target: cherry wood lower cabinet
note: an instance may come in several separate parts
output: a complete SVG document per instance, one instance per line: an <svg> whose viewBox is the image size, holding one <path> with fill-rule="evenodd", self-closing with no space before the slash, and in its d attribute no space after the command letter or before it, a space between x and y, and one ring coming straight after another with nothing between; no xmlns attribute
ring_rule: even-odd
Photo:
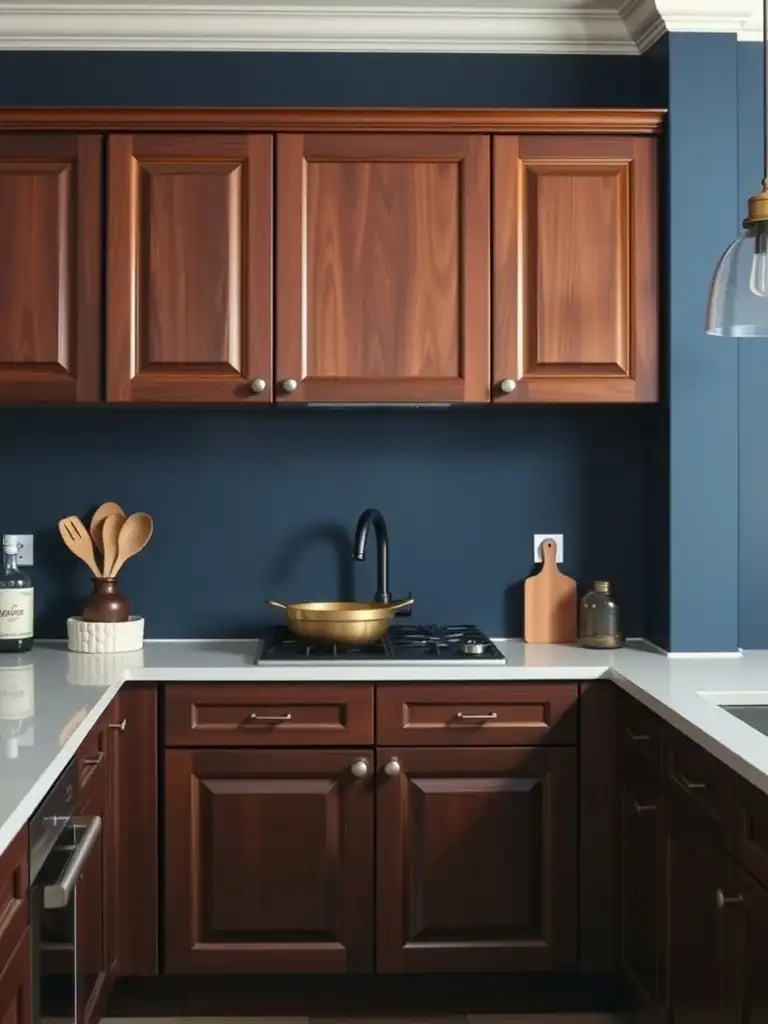
<svg viewBox="0 0 768 1024"><path fill-rule="evenodd" d="M373 966L373 806L369 777L358 778L351 769L356 762L370 766L373 754L369 749L336 750L181 749L165 751L165 963L168 973L328 972L333 973L370 971Z"/></svg>
<svg viewBox="0 0 768 1024"><path fill-rule="evenodd" d="M493 971L573 969L577 964L577 756L575 748L396 748L377 751L377 969L388 972Z"/></svg>
<svg viewBox="0 0 768 1024"><path fill-rule="evenodd" d="M31 1005L30 930L27 926L15 948L10 951L8 957L0 960L0 1024L31 1024Z"/></svg>
<svg viewBox="0 0 768 1024"><path fill-rule="evenodd" d="M28 837L26 827L11 843L7 850L0 856L0 1024L30 1024L30 934L28 924L29 911L28 904Z"/></svg>

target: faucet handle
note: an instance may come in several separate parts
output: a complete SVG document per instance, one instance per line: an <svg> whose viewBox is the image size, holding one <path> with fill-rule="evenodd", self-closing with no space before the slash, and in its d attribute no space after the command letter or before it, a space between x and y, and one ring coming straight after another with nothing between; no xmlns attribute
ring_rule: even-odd
<svg viewBox="0 0 768 1024"><path fill-rule="evenodd" d="M395 617L410 617L412 614L413 603L411 599L411 603L406 606L401 608L394 612ZM412 592L409 592L405 597L396 599L397 601L409 599L413 598ZM395 601L391 602L395 604Z"/></svg>

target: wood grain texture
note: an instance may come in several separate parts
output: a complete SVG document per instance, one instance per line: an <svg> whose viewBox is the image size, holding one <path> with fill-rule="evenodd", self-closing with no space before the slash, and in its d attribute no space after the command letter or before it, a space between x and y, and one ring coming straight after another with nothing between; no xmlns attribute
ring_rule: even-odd
<svg viewBox="0 0 768 1024"><path fill-rule="evenodd" d="M0 1024L34 1024L31 1020L31 997L30 930L25 928L17 945L0 962Z"/></svg>
<svg viewBox="0 0 768 1024"><path fill-rule="evenodd" d="M291 402L480 402L489 400L489 294L490 272L489 213L489 141L485 136L349 135L293 135L278 136L277 275L277 400ZM278 382L292 378L299 382L295 392L285 393Z"/></svg>
<svg viewBox="0 0 768 1024"><path fill-rule="evenodd" d="M310 132L314 131L373 132L390 131L491 133L495 132L576 134L593 133L642 135L660 133L667 113L665 109L588 108L584 109L522 109L472 108L462 109L408 108L281 108L206 107L202 108L91 108L12 107L0 109L0 130L29 131L115 131Z"/></svg>
<svg viewBox="0 0 768 1024"><path fill-rule="evenodd" d="M576 581L559 571L556 560L556 546L553 540L545 540L542 545L542 564L539 572L527 578L524 583L524 638L527 643L574 643L577 637L577 600Z"/></svg>
<svg viewBox="0 0 768 1024"><path fill-rule="evenodd" d="M4 963L16 947L28 922L28 883L29 875L28 852L28 831L25 826L12 841L0 858L0 964Z"/></svg>
<svg viewBox="0 0 768 1024"><path fill-rule="evenodd" d="M272 363L272 139L265 135L120 135L109 138L107 342L107 395L108 401L265 403L271 399ZM255 377L263 379L267 386L257 395L248 386Z"/></svg>
<svg viewBox="0 0 768 1024"><path fill-rule="evenodd" d="M258 684L254 686L216 684L209 686L200 683L170 685L165 688L164 717L166 746L258 746L336 746L373 744L374 728L373 687L365 684ZM291 716L285 721L265 721L270 717Z"/></svg>
<svg viewBox="0 0 768 1024"><path fill-rule="evenodd" d="M377 750L377 766L382 780L377 790L377 970L382 972L574 970L577 962L577 756L574 748L394 748ZM388 759L397 756L403 771L393 778L382 773Z"/></svg>
<svg viewBox="0 0 768 1024"><path fill-rule="evenodd" d="M578 683L538 682L532 685L517 683L505 685L481 683L451 683L376 687L376 743L390 745L403 744L412 745L474 746L551 744L568 745L577 743L578 726L576 709L579 693ZM462 715L490 715L496 716L493 720L462 719Z"/></svg>
<svg viewBox="0 0 768 1024"><path fill-rule="evenodd" d="M4 403L70 402L98 400L100 391L101 343L101 210L102 142L100 136L0 134L0 220L6 257L0 270L0 321L4 325L0 342L0 400Z"/></svg>
<svg viewBox="0 0 768 1024"><path fill-rule="evenodd" d="M114 947L117 974L121 976L153 976L159 973L159 942L158 783L158 687L153 683L146 685L132 683L122 688L117 698L112 721L116 724L125 719L125 729L110 730L110 750L113 792L112 883L115 888Z"/></svg>
<svg viewBox="0 0 768 1024"><path fill-rule="evenodd" d="M373 806L369 779L356 779L348 769L357 757L373 758L370 749L347 750L167 750L165 756L165 960L167 973L335 973L371 971L373 951Z"/></svg>
<svg viewBox="0 0 768 1024"><path fill-rule="evenodd" d="M502 402L646 402L658 399L658 355L659 335L656 170L654 140L601 137L566 138L500 136L494 139L494 382L494 400ZM508 394L497 389L500 380L514 379L517 387Z"/></svg>

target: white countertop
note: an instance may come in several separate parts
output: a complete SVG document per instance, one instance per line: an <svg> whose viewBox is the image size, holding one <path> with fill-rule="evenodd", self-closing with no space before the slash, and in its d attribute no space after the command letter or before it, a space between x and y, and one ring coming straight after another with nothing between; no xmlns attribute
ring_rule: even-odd
<svg viewBox="0 0 768 1024"><path fill-rule="evenodd" d="M125 655L86 655L69 653L62 642L39 642L28 656L0 656L0 787L0 855L24 825L121 686L128 681L169 682L345 682L594 680L602 677L617 684L768 794L768 738L721 709L717 704L768 704L768 651L746 652L743 657L669 658L636 642L617 652L596 652L569 646L528 646L518 640L496 641L507 659L505 664L469 663L465 666L350 663L299 666L257 665L258 641L148 641L143 651ZM19 730L18 739L8 735Z"/></svg>

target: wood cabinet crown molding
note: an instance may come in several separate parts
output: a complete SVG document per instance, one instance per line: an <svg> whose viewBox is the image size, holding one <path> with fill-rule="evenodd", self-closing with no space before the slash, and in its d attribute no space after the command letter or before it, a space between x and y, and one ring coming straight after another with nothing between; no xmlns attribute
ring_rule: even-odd
<svg viewBox="0 0 768 1024"><path fill-rule="evenodd" d="M384 0L380 3L285 0L264 4L243 0L222 4L208 0L180 3L151 0L50 0L31 3L27 0L0 0L0 50L140 50L394 52L557 53L638 55L666 31L733 32L750 39L760 30L759 0L494 0L478 5Z"/></svg>
<svg viewBox="0 0 768 1024"><path fill-rule="evenodd" d="M440 132L543 134L617 134L641 135L660 134L666 113L664 109L611 108L580 109L412 108L172 108L17 107L0 109L0 131L71 132L152 131L279 132Z"/></svg>

